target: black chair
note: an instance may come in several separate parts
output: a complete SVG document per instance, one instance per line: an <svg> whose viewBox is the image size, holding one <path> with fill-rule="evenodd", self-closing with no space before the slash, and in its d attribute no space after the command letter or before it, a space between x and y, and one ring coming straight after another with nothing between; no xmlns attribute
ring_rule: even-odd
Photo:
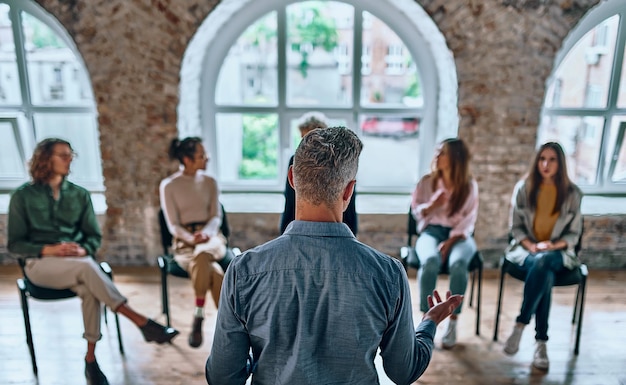
<svg viewBox="0 0 626 385"><path fill-rule="evenodd" d="M585 264L581 264L580 266L572 270L566 270L555 275L554 286L567 286L578 285L574 305L572 320L572 325L577 324L576 337L574 352L575 356L579 354L580 339L582 327L587 278L588 276L588 269ZM501 310L505 276L508 274L521 281L525 282L526 278L526 272L517 264L509 261L503 256L500 261L500 278L497 309L495 319L495 323L493 341L498 341L499 322ZM582 230L581 235L575 250L577 254L582 249ZM511 240L511 236L509 236L509 241Z"/></svg>
<svg viewBox="0 0 626 385"><path fill-rule="evenodd" d="M169 306L169 302L167 278L168 274L183 278L189 278L189 274L178 265L170 251L173 238L168 229L166 220L163 211L159 210L159 222L161 238L161 243L163 250L163 254L157 257L157 263L161 273L162 314L165 314L167 326L171 326ZM240 248L235 247L231 248L227 243L226 253L223 259L218 262L224 271L226 271L231 261L237 256L241 254ZM220 203L222 214L222 223L220 229L227 241L230 235L230 229L224 207Z"/></svg>
<svg viewBox="0 0 626 385"><path fill-rule="evenodd" d="M480 252L476 251L468 266L468 270L471 274L471 286L469 307L473 307L474 297L474 287L477 286L477 298L475 334L480 336L480 318L482 290L483 262L483 258ZM419 235L417 232L417 223L409 208L407 230L408 239L406 246L401 247L400 253L401 259L406 269L412 267L418 270L421 266L414 246L413 237L417 238ZM447 263L441 265L439 274L449 274L449 267Z"/></svg>
<svg viewBox="0 0 626 385"><path fill-rule="evenodd" d="M29 280L25 273L25 258L19 258L18 261L23 274L23 278L19 278L16 283L20 294L22 311L24 320L27 343L31 357L32 367L34 374L37 375L38 371L31 328L30 317L28 302L29 297L35 299L45 301L67 299L77 297L76 293L69 289L52 289L36 285ZM124 356L124 352L118 314L114 313L120 353ZM101 261L100 266L105 273L112 279L112 270L108 263ZM105 324L108 324L106 305L104 311Z"/></svg>

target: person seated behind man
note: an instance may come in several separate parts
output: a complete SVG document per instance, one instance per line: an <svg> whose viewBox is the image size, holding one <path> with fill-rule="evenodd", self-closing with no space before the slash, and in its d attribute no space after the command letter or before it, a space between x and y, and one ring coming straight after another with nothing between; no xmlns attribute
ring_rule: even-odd
<svg viewBox="0 0 626 385"><path fill-rule="evenodd" d="M210 290L217 309L224 272L218 261L222 259L226 252L226 240L219 230L222 222L218 187L215 179L203 173L209 159L199 137L189 137L182 140L173 139L170 146L169 154L172 159L177 159L182 166L180 170L166 178L160 184L160 201L169 231L173 237L172 252L176 261L190 276L195 295L195 307L191 332L188 339L189 346L199 347L203 342L202 326L206 293Z"/></svg>
<svg viewBox="0 0 626 385"><path fill-rule="evenodd" d="M89 192L66 179L70 171L70 165L75 155L69 142L61 139L49 138L38 143L30 163L31 182L27 182L14 191L10 200L8 218L8 251L26 257L25 273L29 280L36 285L54 289L71 289L81 298L85 330L83 336L87 341L86 365L85 374L89 384L108 384L106 377L99 368L95 355L96 342L100 339L100 302L127 317L140 328L146 341L153 341L161 344L171 341L179 332L158 324L132 309L110 279L92 258L101 244L101 234L93 208Z"/></svg>
<svg viewBox="0 0 626 385"><path fill-rule="evenodd" d="M287 177L285 184L284 194L285 204L283 212L281 216L280 229L280 234L283 234L287 226L295 217L295 192L293 188L290 184ZM309 132L317 128L327 128L326 118L321 112L311 112L306 114L302 117L298 127L302 138ZM356 237L358 228L358 217L356 211L356 190L354 190L347 209L343 212L343 223L347 224ZM294 156L292 155L289 161L289 168L293 165Z"/></svg>
<svg viewBox="0 0 626 385"><path fill-rule="evenodd" d="M396 383L408 384L414 381L424 372L431 358L436 326L461 303L462 296L449 294L443 303L437 292L429 299L432 307L425 315L420 325L414 328L408 280L402 263L357 241L347 225L341 223L343 211L347 208L353 191L362 144L356 134L344 127L314 130L305 136L296 151L293 165L287 175L296 195L296 219L288 225L284 235L246 252L231 263L224 280L211 352L206 364L206 377L209 384L244 384L251 373L253 383L274 384L378 384L378 376L373 362L379 347L385 372Z"/></svg>

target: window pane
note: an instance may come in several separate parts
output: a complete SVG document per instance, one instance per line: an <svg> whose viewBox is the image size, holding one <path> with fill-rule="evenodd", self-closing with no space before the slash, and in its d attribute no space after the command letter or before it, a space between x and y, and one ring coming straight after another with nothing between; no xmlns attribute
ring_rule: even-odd
<svg viewBox="0 0 626 385"><path fill-rule="evenodd" d="M216 114L216 143L219 150L217 156L217 166L219 178L222 183L230 183L248 180L256 181L257 185L259 181L267 181L276 182L279 174L278 169L278 114Z"/></svg>
<svg viewBox="0 0 626 385"><path fill-rule="evenodd" d="M615 15L601 23L582 37L568 53L557 69L547 92L546 103L547 107L557 107L574 108L578 107L595 108L602 108L606 106L616 41L619 16Z"/></svg>
<svg viewBox="0 0 626 385"><path fill-rule="evenodd" d="M397 34L382 21L369 13L363 12L363 43L361 65L362 82L361 95L361 104L379 106L383 105L419 107L423 105L423 101L421 81L417 72L415 62L406 46Z"/></svg>
<svg viewBox="0 0 626 385"><path fill-rule="evenodd" d="M62 105L93 105L93 98L86 71L82 64L76 57L73 52L51 28L30 14L22 12L27 67L29 78L31 96L33 104Z"/></svg>
<svg viewBox="0 0 626 385"><path fill-rule="evenodd" d="M334 2L308 1L293 4L287 7L287 45L286 49L287 65L287 104L292 105L346 105L351 103L353 40L353 21L354 9L350 5Z"/></svg>
<svg viewBox="0 0 626 385"><path fill-rule="evenodd" d="M617 106L620 108L626 108L626 62L623 61L622 64L621 73L621 77L619 90L617 102Z"/></svg>
<svg viewBox="0 0 626 385"><path fill-rule="evenodd" d="M614 163L611 174L611 181L615 183L626 183L626 123L622 122L620 127L619 140L616 147L614 147L613 157Z"/></svg>
<svg viewBox="0 0 626 385"><path fill-rule="evenodd" d="M581 117L549 116L544 118L539 133L539 145L549 141L555 141L561 144L567 156L568 175L576 184L583 185L591 185L596 183L599 156L601 144L604 121L604 117Z"/></svg>
<svg viewBox="0 0 626 385"><path fill-rule="evenodd" d="M277 105L277 73L276 12L270 12L247 28L232 47L224 60L218 77L215 98L218 105Z"/></svg>
<svg viewBox="0 0 626 385"><path fill-rule="evenodd" d="M17 124L15 120L0 120L0 143L0 178L5 179L26 179L27 175L26 169L25 160L20 152L18 145L18 140L15 135L17 131L15 125Z"/></svg>
<svg viewBox="0 0 626 385"><path fill-rule="evenodd" d="M298 126L301 122L301 118L296 119L292 119L290 123L290 145L291 153L294 153L301 140L301 133ZM345 127L348 125L345 119L335 118L326 118L325 121L328 127L340 126Z"/></svg>
<svg viewBox="0 0 626 385"><path fill-rule="evenodd" d="M418 178L419 118L412 116L363 116L360 120L361 138L364 144L364 148L360 160L358 180L357 182L359 186L387 189L410 186L415 186Z"/></svg>
<svg viewBox="0 0 626 385"><path fill-rule="evenodd" d="M626 133L626 116L622 115L613 116L606 146L606 153L605 166L608 171L608 176L610 181L620 183L626 182L626 157L624 137Z"/></svg>
<svg viewBox="0 0 626 385"><path fill-rule="evenodd" d="M72 163L69 179L78 184L86 188L96 189L101 187L103 183L102 178L102 170L98 136L95 117L91 114L67 113L41 113L34 116L35 128L35 137L37 142L49 137L57 137L68 141L78 156Z"/></svg>
<svg viewBox="0 0 626 385"><path fill-rule="evenodd" d="M19 82L19 76L17 68L14 40L12 30L12 24L9 18L9 6L6 4L0 4L0 105L10 105L21 104L21 92Z"/></svg>

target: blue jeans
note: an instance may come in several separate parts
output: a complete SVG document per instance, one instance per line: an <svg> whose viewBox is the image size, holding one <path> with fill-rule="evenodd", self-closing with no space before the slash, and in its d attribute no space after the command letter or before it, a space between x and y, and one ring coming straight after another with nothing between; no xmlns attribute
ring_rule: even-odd
<svg viewBox="0 0 626 385"><path fill-rule="evenodd" d="M527 273L525 282L522 305L520 313L516 320L519 323L528 325L533 314L535 315L536 329L535 340L548 341L548 320L551 303L551 295L555 277L555 274L565 269L562 256L561 251L549 251L533 254L529 254L521 267Z"/></svg>
<svg viewBox="0 0 626 385"><path fill-rule="evenodd" d="M418 238L416 244L416 251L422 267L418 270L418 278L420 286L420 311L427 312L429 308L427 300L428 295L431 295L436 286L437 277L441 268L441 256L438 247L439 244L449 238L450 228L438 225L428 225L421 233ZM447 261L449 267L450 289L451 293L463 295L466 290L468 279L468 265L477 249L474 239L471 236L466 239L457 241L452 247L449 255ZM454 314L458 314L461 312L462 304L454 310Z"/></svg>

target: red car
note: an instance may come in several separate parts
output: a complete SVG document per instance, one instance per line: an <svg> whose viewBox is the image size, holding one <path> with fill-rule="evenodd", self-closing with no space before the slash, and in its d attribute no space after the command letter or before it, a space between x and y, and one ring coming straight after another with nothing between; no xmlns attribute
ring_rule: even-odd
<svg viewBox="0 0 626 385"><path fill-rule="evenodd" d="M419 122L418 118L383 117L368 117L362 122L361 127L363 134L366 135L386 137L401 137L417 135L418 134Z"/></svg>

